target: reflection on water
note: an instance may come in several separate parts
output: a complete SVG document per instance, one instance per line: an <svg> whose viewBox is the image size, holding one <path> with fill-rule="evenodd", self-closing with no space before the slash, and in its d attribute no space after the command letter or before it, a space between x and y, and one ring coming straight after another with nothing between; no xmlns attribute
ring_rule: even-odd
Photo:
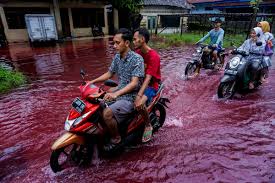
<svg viewBox="0 0 275 183"><path fill-rule="evenodd" d="M154 137L152 142L127 149L122 155L114 158L98 158L93 161L91 166L87 168L72 167L54 175L49 167L50 147L53 142L63 131L64 120L70 108L71 101L78 95L77 87L80 83L79 68L84 68L89 75L87 79L95 78L107 70L114 54L113 48L109 39L97 39L62 43L52 47L31 48L25 44L11 45L8 49L0 50L0 54L13 60L17 68L29 76L30 82L21 88L15 89L12 93L1 96L0 111L0 178L1 182L80 182L92 181L123 182L272 182L275 178L273 177L275 152L274 134L275 130L275 70L271 67L269 82L255 92L243 96L237 95L234 100L226 101L217 99L216 92L222 72L214 73L206 70L197 78L187 81L182 77L185 66L193 50L193 47L182 47L159 51L162 59L161 63L163 80L166 86L165 94L171 101L167 114L167 119L165 125Z"/></svg>

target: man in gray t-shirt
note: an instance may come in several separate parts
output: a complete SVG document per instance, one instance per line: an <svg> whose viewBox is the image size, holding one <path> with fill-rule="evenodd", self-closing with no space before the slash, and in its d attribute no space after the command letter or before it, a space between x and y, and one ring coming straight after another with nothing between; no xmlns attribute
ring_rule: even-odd
<svg viewBox="0 0 275 183"><path fill-rule="evenodd" d="M130 50L130 45L133 38L132 33L128 29L122 28L118 32L114 37L114 47L118 53L115 56L109 69L106 73L91 82L94 83L104 81L111 78L115 73L118 77L118 86L116 90L111 93L107 93L104 98L105 101L116 101L108 107L104 109L103 113L103 117L109 132L111 136L110 143L103 147L106 151L110 151L114 150L121 141L121 137L118 128L127 125L125 123L130 116L134 109L134 100L136 96L140 86L140 82L144 77L144 62L142 57L134 52Z"/></svg>

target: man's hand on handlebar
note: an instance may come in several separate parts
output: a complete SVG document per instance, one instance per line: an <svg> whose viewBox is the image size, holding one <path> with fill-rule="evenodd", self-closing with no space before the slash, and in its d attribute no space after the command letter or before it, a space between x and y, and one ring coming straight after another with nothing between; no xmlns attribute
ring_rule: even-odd
<svg viewBox="0 0 275 183"><path fill-rule="evenodd" d="M106 93L103 99L106 101L109 101L116 100L118 96L117 95L116 93Z"/></svg>
<svg viewBox="0 0 275 183"><path fill-rule="evenodd" d="M215 48L217 47L217 44L213 44L212 47Z"/></svg>

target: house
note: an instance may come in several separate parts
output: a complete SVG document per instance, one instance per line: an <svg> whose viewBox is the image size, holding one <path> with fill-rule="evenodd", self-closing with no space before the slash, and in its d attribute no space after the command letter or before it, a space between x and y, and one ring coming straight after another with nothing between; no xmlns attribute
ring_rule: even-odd
<svg viewBox="0 0 275 183"><path fill-rule="evenodd" d="M253 13L253 9L250 5L250 0L188 0L188 3L192 4L195 7L189 12L193 14L214 13ZM259 5L259 13L275 13L275 0L263 0Z"/></svg>
<svg viewBox="0 0 275 183"><path fill-rule="evenodd" d="M57 30L59 38L66 37L73 37L92 36L91 25L100 25L102 28L104 33L107 34L115 28L113 27L118 27L118 14L116 10L108 11L110 6L107 0L95 0L93 1L83 0L18 0L0 0L0 33L5 34L4 36L8 42L13 42L28 41L28 37L24 15L27 14L49 14L54 15Z"/></svg>
<svg viewBox="0 0 275 183"><path fill-rule="evenodd" d="M140 12L140 13L143 17L143 18L141 22L141 26L148 28L150 30L154 30L158 27L158 32L162 31L166 33L180 32L181 24L183 20L180 15L185 14L190 12L191 6L186 0L144 0L143 3L143 7Z"/></svg>

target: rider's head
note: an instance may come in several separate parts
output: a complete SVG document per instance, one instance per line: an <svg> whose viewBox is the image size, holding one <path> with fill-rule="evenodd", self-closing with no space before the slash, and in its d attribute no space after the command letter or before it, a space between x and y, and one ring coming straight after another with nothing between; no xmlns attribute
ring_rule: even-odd
<svg viewBox="0 0 275 183"><path fill-rule="evenodd" d="M266 21L262 21L258 23L257 26L261 28L264 33L266 32L270 32L270 26L268 22Z"/></svg>
<svg viewBox="0 0 275 183"><path fill-rule="evenodd" d="M260 27L256 27L252 29L251 28L250 34L250 38L251 36L252 40L256 41L262 37L263 33L261 28Z"/></svg>
<svg viewBox="0 0 275 183"><path fill-rule="evenodd" d="M219 29L221 26L222 22L220 18L216 18L214 22L214 27L215 29Z"/></svg>
<svg viewBox="0 0 275 183"><path fill-rule="evenodd" d="M150 39L150 35L148 30L145 28L138 28L140 29L136 29L134 33L134 36L133 41L135 49L139 49L144 45L148 43Z"/></svg>
<svg viewBox="0 0 275 183"><path fill-rule="evenodd" d="M133 36L130 30L129 30L125 28L120 28L122 29L119 29L117 33L115 35L113 39L114 43L114 47L118 53L122 54L123 53L127 51L130 47L133 37Z"/></svg>

